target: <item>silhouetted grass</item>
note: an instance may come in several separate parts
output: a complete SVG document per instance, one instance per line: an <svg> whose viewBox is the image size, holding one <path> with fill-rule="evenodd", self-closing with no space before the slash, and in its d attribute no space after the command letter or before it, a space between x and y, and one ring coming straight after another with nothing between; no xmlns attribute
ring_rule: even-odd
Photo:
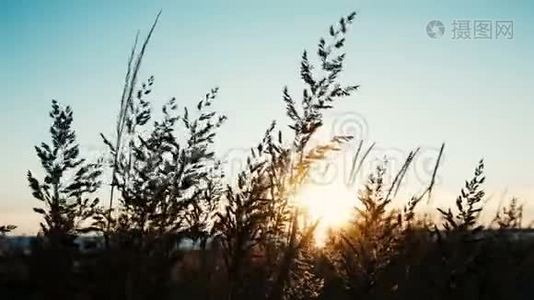
<svg viewBox="0 0 534 300"><path fill-rule="evenodd" d="M419 150L412 151L389 183L385 165L377 168L359 190L351 222L340 229L331 231L329 241L323 249L314 245L314 234L319 221L310 220L295 200L295 196L309 179L311 168L352 140L351 136L337 136L316 145L309 142L323 124L323 114L334 107L335 103L357 91L358 85L344 85L339 82L345 56L343 50L348 27L356 19L353 12L330 28L327 38L320 39L316 51L316 64L306 50L301 56L300 75L305 87L298 102L285 87L281 96L289 122L289 131L272 121L257 145L252 148L245 167L232 182L224 178L219 159L213 148L214 139L227 117L214 110L218 88L211 89L194 107L181 107L178 99L173 98L162 107L163 117L154 121L149 97L154 84L153 76L139 85L138 75L145 50L159 18L159 13L139 51L134 44L130 57L113 138L101 137L108 150L104 161L90 162L80 156L74 128L72 110L53 101L50 115L53 121L50 131L52 142L35 147L45 175L41 181L29 171L28 180L33 195L42 205L33 210L43 216L41 230L30 255L5 251L0 258L0 295L9 299L243 299L532 299L534 291L530 284L534 279L534 239L526 236L522 221L523 206L515 199L497 213L491 226L483 226L478 218L483 207L484 162L480 161L473 176L461 190L453 208L437 209L442 219L436 222L417 212L417 206L426 196L430 199L444 149L442 145L429 183L420 194L410 197L402 209L393 209L390 204L397 198L405 176ZM363 141L358 141L349 180L353 183L374 145L363 150ZM106 166L111 175L109 204L102 206L94 194L101 186L103 170ZM91 252L83 251L74 242L85 234L98 235L106 245ZM15 227L1 226L2 236Z"/></svg>

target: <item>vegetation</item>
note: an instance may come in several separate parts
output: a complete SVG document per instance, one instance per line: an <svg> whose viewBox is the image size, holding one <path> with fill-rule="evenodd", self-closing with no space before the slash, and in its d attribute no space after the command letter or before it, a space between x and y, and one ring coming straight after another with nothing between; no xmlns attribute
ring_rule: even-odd
<svg viewBox="0 0 534 300"><path fill-rule="evenodd" d="M320 39L316 51L316 64L306 50L301 56L300 75L305 87L298 102L285 87L282 96L289 123L287 130L273 120L257 145L252 148L245 167L236 178L226 179L221 169L222 162L213 149L214 139L227 118L215 109L218 88L211 89L194 107L179 107L179 101L173 97L161 109L164 117L154 121L149 99L155 78L138 84L138 75L145 52L159 15L139 49L136 42L130 55L114 136L101 135L108 152L102 160L90 162L81 157L73 125L73 111L53 100L50 115L53 121L50 131L52 144L43 143L35 148L45 176L40 180L28 171L28 181L33 196L41 205L33 210L42 216L41 230L30 255L12 253L1 261L16 261L27 271L19 279L14 272L0 273L0 293L10 299L24 297L31 299L327 299L530 299L534 291L529 285L534 276L533 241L514 234L522 228L522 207L516 198L497 213L492 224L485 226L478 221L484 199L484 162L480 161L471 180L462 188L453 208L437 209L441 219L435 222L415 209L421 200L431 196L444 147L439 152L430 182L421 194L412 196L401 210L392 208L406 173L419 150L412 151L389 183L387 163L377 167L360 190L350 222L341 228L331 230L325 247L316 247L314 233L320 221L312 219L296 200L296 196L309 179L311 168L353 140L352 136L336 136L322 143L311 142L323 124L323 115L340 100L356 92L359 86L342 84L339 79L345 57L343 50L347 31L356 16L354 12L330 27L328 37ZM82 236L101 236L104 245L87 252L77 247L75 241ZM101 187L104 171L111 174L109 202L104 206L94 195ZM350 178L355 177L372 148L362 149L363 141L359 141ZM3 235L15 227L0 226Z"/></svg>

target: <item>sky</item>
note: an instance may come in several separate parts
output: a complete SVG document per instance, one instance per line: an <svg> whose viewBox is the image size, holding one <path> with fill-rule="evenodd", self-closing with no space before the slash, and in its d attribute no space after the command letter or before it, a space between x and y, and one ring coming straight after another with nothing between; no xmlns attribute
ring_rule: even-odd
<svg viewBox="0 0 534 300"><path fill-rule="evenodd" d="M152 99L155 109L172 97L176 97L180 106L193 105L213 86L221 89L215 106L229 117L218 137L216 147L222 157L231 162L256 143L272 120L286 122L281 97L283 87L287 85L294 95L299 95L299 59L304 48L314 52L316 43L341 16L356 10L357 18L348 35L346 64L342 81L361 85L355 96L342 100L328 116L323 135L349 132L369 143L376 142L375 158L388 157L397 164L414 148L421 147L421 155L415 162L408 185L416 190L426 183L441 142L447 143L433 206L446 207L452 203L464 180L470 177L479 159L486 159L487 191L493 207L515 195L525 204L526 218L534 218L534 162L533 119L534 107L534 3L530 1L359 1L183 1L32 1L0 0L0 141L0 224L18 224L17 233L28 234L37 231L38 217L30 209L38 204L31 196L25 176L28 169L39 174L39 163L32 146L48 140L49 117L47 113L52 99L71 105L75 113L75 126L84 155L96 158L104 149L98 133L111 134L118 107L128 54L138 29L144 34L161 8L162 14L144 60L141 77L156 76ZM492 25L492 39L478 39L460 39L455 36L455 20L468 21L472 31L475 21L489 21ZM334 181L338 181L347 168L343 164L354 152L354 143L334 159ZM433 20L439 20L445 27L443 36L433 39L426 33L426 25ZM513 22L513 36L496 36L497 22ZM324 178L318 178L321 189L331 189L335 184L325 185Z"/></svg>

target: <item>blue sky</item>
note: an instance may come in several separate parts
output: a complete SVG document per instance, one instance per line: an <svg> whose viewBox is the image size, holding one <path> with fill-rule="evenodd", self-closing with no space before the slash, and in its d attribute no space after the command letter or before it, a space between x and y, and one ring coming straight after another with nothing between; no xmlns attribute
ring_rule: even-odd
<svg viewBox="0 0 534 300"><path fill-rule="evenodd" d="M47 112L52 98L71 105L75 112L76 129L85 152L91 155L102 150L98 132L111 133L118 106L127 57L137 30L145 32L160 8L163 13L148 50L142 71L143 77L156 76L153 100L156 107L175 95L181 105L192 105L211 87L221 87L217 106L230 118L221 132L217 146L221 153L247 148L255 143L272 119L284 120L281 90L286 84L296 95L299 89L298 64L302 49L313 49L320 36L341 16L355 10L359 14L349 35L347 63L343 80L361 85L361 90L353 97L342 101L329 116L327 127L357 112L357 121L366 129L365 140L377 142L380 150L376 155L403 155L419 145L431 156L442 141L447 143L445 158L440 174L440 205L447 205L482 156L486 160L489 194L496 198L519 196L530 211L534 212L534 205L527 202L534 197L534 143L532 136L534 125L534 65L532 54L534 43L534 3L527 1L377 1L298 1L113 1L0 1L0 117L2 148L0 158L0 223L14 223L20 226L19 232L32 232L38 222L31 209L35 204L26 185L25 174L28 169L39 170L32 146L47 138L49 123ZM453 40L451 30L453 20L514 21L514 39ZM441 39L429 39L424 26L431 20L441 20L447 29ZM418 167L425 172L425 161Z"/></svg>

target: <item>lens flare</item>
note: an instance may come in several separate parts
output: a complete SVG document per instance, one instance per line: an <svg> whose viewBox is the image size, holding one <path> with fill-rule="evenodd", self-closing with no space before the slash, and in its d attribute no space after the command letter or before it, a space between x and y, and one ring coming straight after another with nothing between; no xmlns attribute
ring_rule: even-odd
<svg viewBox="0 0 534 300"><path fill-rule="evenodd" d="M316 246L321 247L326 245L328 238L328 233L330 229L337 229L347 224L350 220L355 206L356 196L353 190L342 184L331 184L327 185L308 185L304 187L297 197L297 203L302 208L310 223L320 221L315 231L314 236Z"/></svg>

